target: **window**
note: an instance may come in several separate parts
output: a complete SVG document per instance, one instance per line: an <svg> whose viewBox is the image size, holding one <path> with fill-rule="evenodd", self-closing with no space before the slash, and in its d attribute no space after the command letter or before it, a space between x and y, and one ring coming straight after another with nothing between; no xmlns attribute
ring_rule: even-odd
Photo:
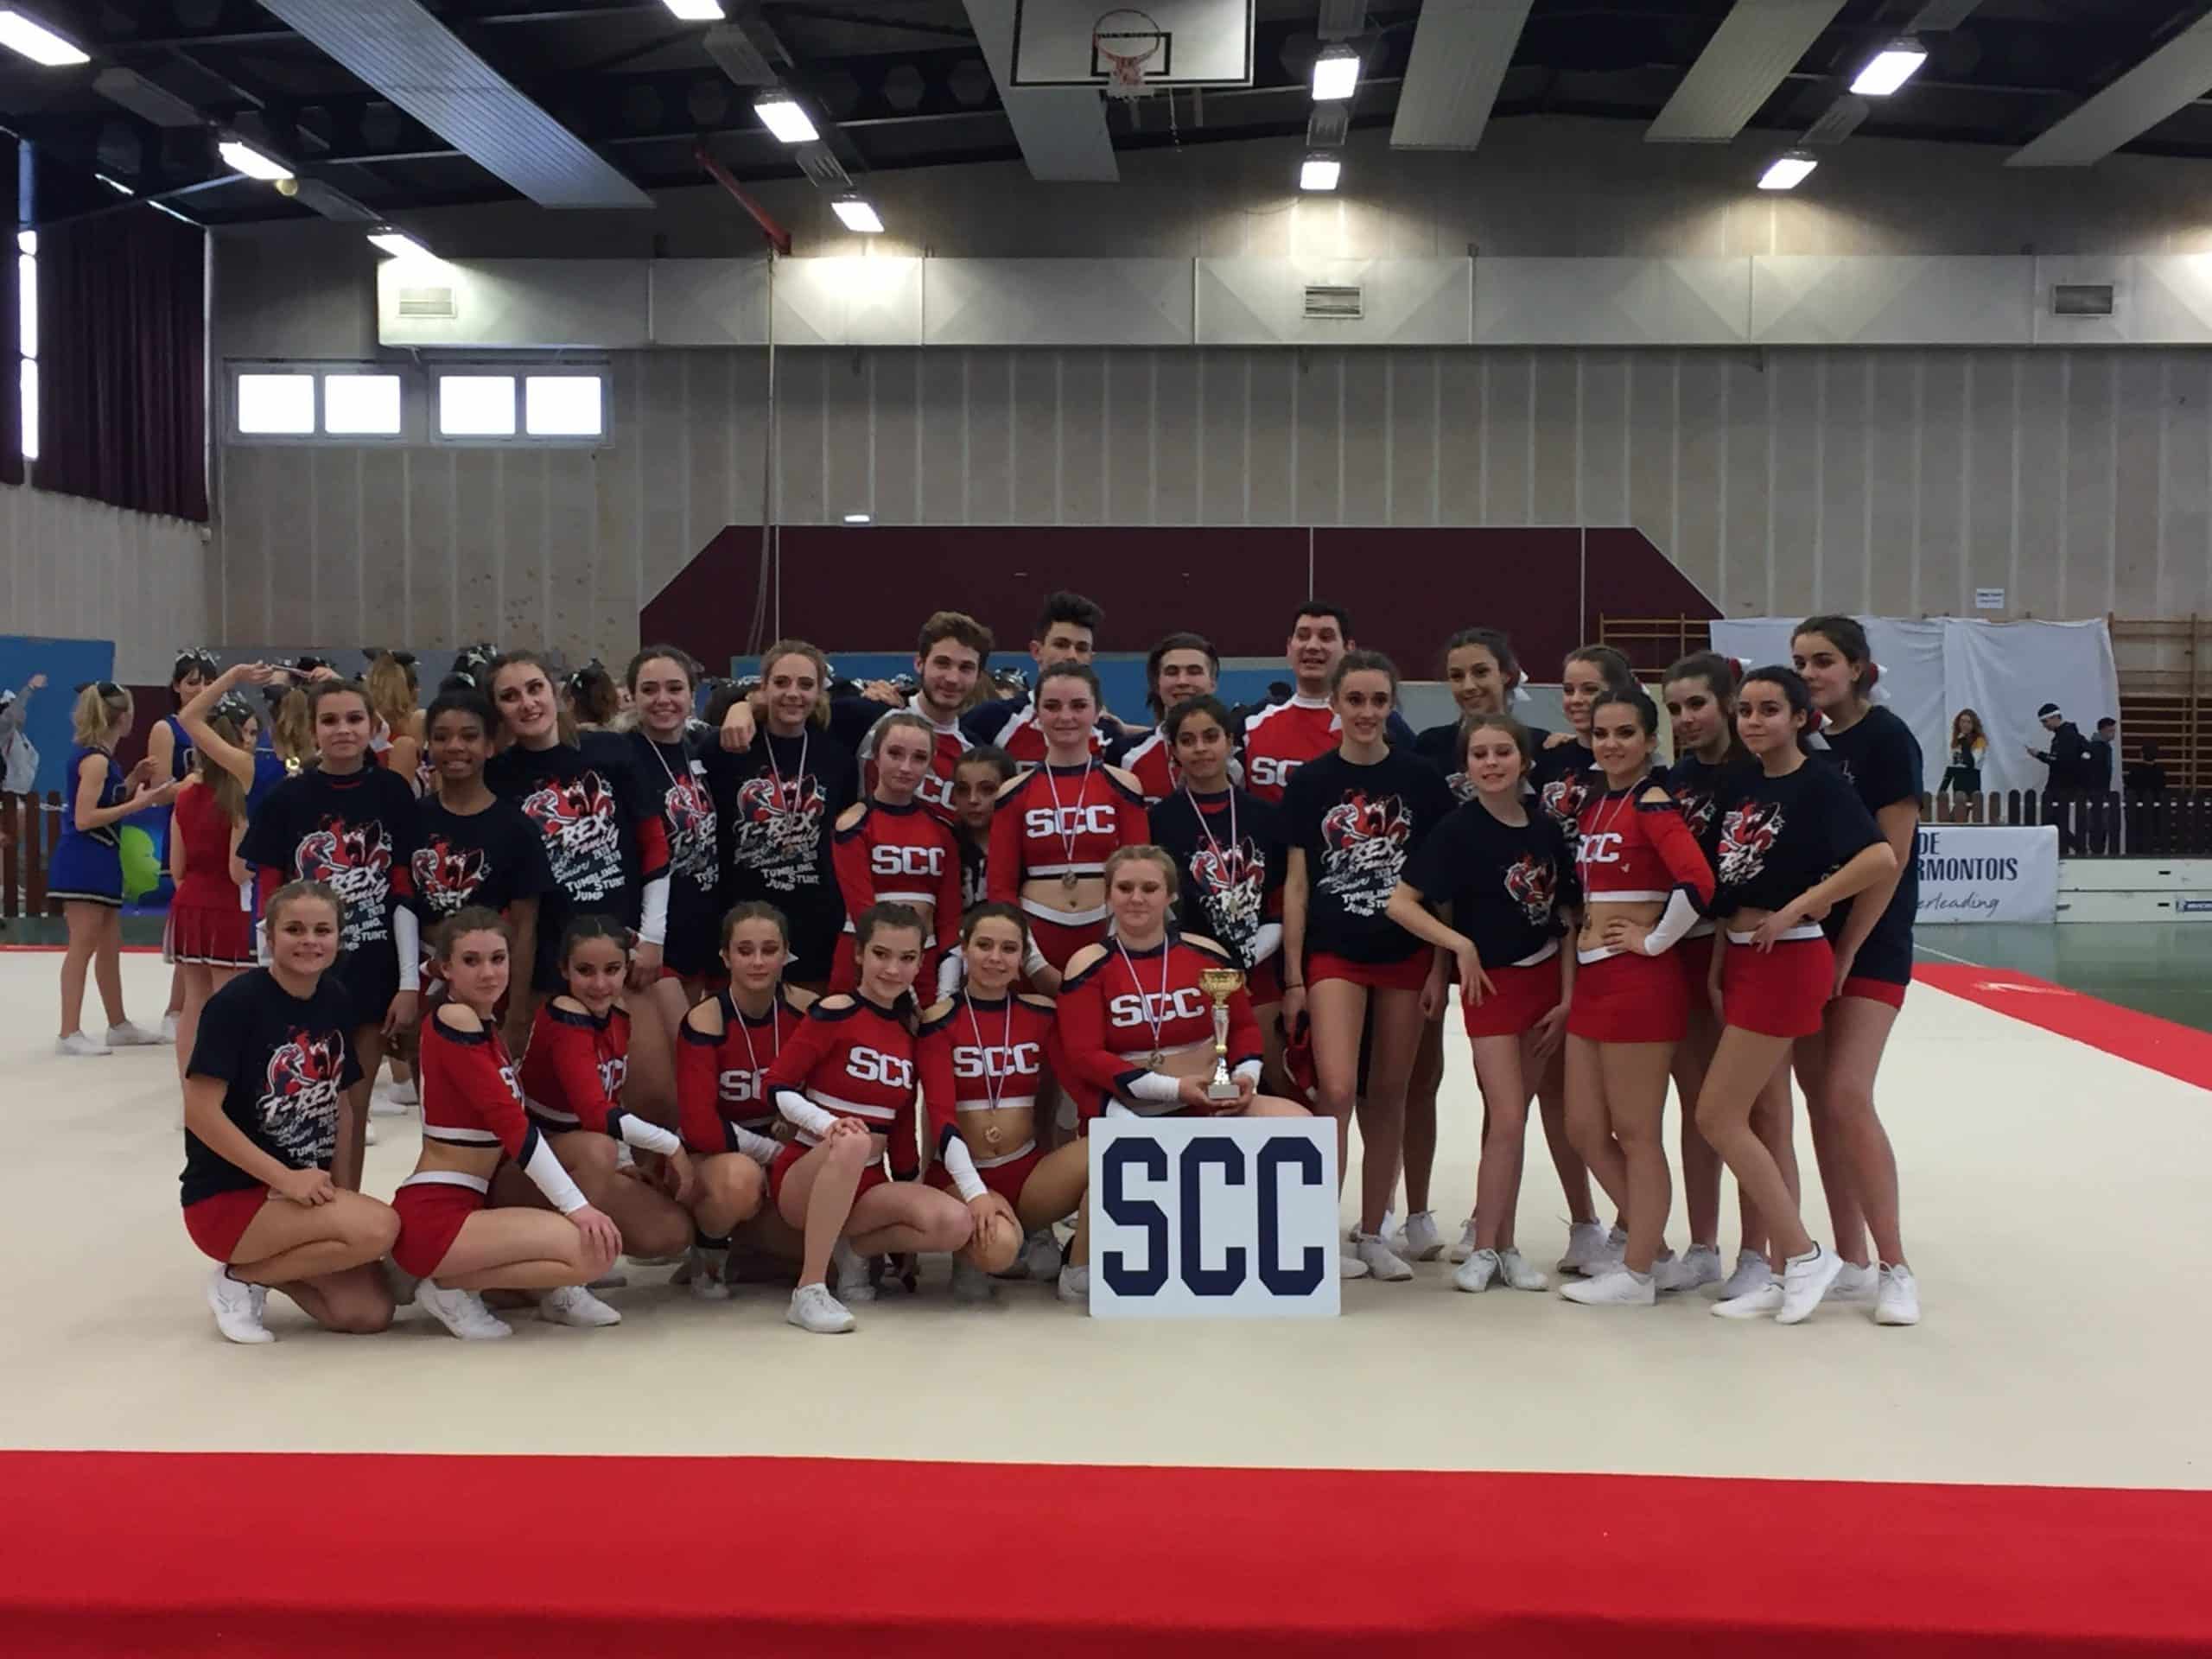
<svg viewBox="0 0 2212 1659"><path fill-rule="evenodd" d="M526 430L534 436L597 436L602 434L602 380L597 374L585 375L531 375L526 380Z"/></svg>
<svg viewBox="0 0 2212 1659"><path fill-rule="evenodd" d="M510 375L448 373L438 380L438 430L444 436L508 436L516 433L515 378Z"/></svg>
<svg viewBox="0 0 2212 1659"><path fill-rule="evenodd" d="M35 460L38 455L38 373L37 232L18 232L20 355L17 380L22 416L21 453L26 459Z"/></svg>
<svg viewBox="0 0 2212 1659"><path fill-rule="evenodd" d="M548 358L530 360L519 354L496 359L432 361L429 365L394 362L236 359L226 366L231 395L226 437L232 443L387 447L425 443L493 446L592 448L607 442L608 371L603 365Z"/></svg>
<svg viewBox="0 0 2212 1659"><path fill-rule="evenodd" d="M303 435L315 433L315 378L310 374L277 373L242 373L238 377L237 423L239 432L249 435Z"/></svg>
<svg viewBox="0 0 2212 1659"><path fill-rule="evenodd" d="M323 431L334 435L399 435L403 431L402 381L398 374L331 374L323 376Z"/></svg>

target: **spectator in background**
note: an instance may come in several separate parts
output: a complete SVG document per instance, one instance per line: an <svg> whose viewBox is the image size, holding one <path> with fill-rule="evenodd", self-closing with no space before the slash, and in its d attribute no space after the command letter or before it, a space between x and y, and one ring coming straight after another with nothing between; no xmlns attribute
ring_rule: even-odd
<svg viewBox="0 0 2212 1659"><path fill-rule="evenodd" d="M2118 741L2118 722L2114 717L2106 716L2097 722L2095 737L2089 743L2091 760L2086 781L2089 789L2097 793L2109 792L2117 786L2118 775L2114 766Z"/></svg>
<svg viewBox="0 0 2212 1659"><path fill-rule="evenodd" d="M47 683L44 673L33 674L20 693L0 690L0 788L10 793L28 793L35 791L39 755L24 731L32 696Z"/></svg>
<svg viewBox="0 0 2212 1659"><path fill-rule="evenodd" d="M2043 822L2056 823L2059 829L2062 856L2073 856L2080 851L2077 818L2083 798L2088 790L2092 760L2089 743L2073 723L2065 720L2056 702L2045 702L2037 711L2038 721L2050 735L2050 747L2042 751L2026 745L2026 752L2050 768L2044 796Z"/></svg>
<svg viewBox="0 0 2212 1659"><path fill-rule="evenodd" d="M2115 791L2117 785L2115 759L2118 734L2117 719L2107 715L2097 722L2095 737L2088 742L2088 758L2084 766L2082 811L2088 852L2100 856L2113 849L2110 844L2117 831Z"/></svg>
<svg viewBox="0 0 2212 1659"><path fill-rule="evenodd" d="M2126 768L2127 850L2133 853L2152 853L2165 850L2166 797L2170 786L2167 769L2160 762L2158 745L2147 740L2140 745L2140 760Z"/></svg>
<svg viewBox="0 0 2212 1659"><path fill-rule="evenodd" d="M2169 791L2170 785L2167 770L2160 761L2160 753L2156 741L2146 741L2140 745L2140 760L2126 767L2126 791L2130 797L2138 798L2162 797Z"/></svg>
<svg viewBox="0 0 2212 1659"><path fill-rule="evenodd" d="M1950 735L1948 761L1939 788L1942 820L1948 823L1980 822L1981 806L1982 766L1988 743L1978 711L1963 707L1955 717Z"/></svg>

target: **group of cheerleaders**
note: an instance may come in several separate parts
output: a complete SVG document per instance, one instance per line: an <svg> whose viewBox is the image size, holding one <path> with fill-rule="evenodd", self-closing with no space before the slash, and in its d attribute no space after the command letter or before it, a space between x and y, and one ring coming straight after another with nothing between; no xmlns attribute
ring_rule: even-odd
<svg viewBox="0 0 2212 1659"><path fill-rule="evenodd" d="M1656 767L1659 710L1617 652L1589 645L1562 665L1567 732L1533 731L1510 713L1523 672L1502 633L1468 629L1446 647L1458 720L1415 735L1397 715L1397 672L1323 604L1294 619L1291 697L1234 715L1214 694L1219 660L1201 635L1172 634L1150 653L1154 725L1130 729L1106 713L1090 658L1097 607L1055 594L1038 622L1027 701L976 707L991 636L957 612L924 625L911 695L882 684L835 697L823 654L792 639L765 652L760 679L694 719L694 667L680 651L651 647L629 665L634 731L578 730L543 660L513 652L443 687L420 721L424 791L374 757L391 735L358 683L328 676L307 686L316 760L234 819L224 855L258 875L264 967L244 909L174 918L180 960L210 968L214 987L181 1034L188 1137L181 1199L222 1334L258 1343L270 1287L334 1330L383 1329L404 1294L463 1338L507 1334L493 1301L571 1325L613 1325L618 1259L674 1262L695 1298L721 1300L741 1280L796 1277L786 1318L805 1332L841 1332L924 1253L950 1253L957 1299L989 1300L997 1278L1056 1278L1063 1300L1088 1301L1085 1132L1099 1116L1327 1116L1362 1128L1362 1190L1341 1272L1400 1282L1447 1251L1430 1204L1444 1015L1459 1003L1484 1109L1475 1205L1451 1257L1459 1289L1547 1287L1515 1240L1528 1103L1535 1100L1571 1213L1562 1295L1582 1305L1632 1305L1717 1283L1716 1314L1800 1322L1824 1300L1868 1304L1879 1324L1919 1319L1873 1081L1910 976L1919 752L1907 728L1871 697L1878 670L1850 618L1814 617L1795 634L1792 664L1750 669L1700 652L1665 677L1677 761ZM360 1193L371 1084L391 1043L412 1033L423 1150L389 1205ZM213 675L181 715L198 755L190 791L255 766L253 731L228 694L270 673L251 664ZM1793 1059L1829 1205L1828 1245L1801 1219L1791 1120ZM1673 1186L1662 1128L1670 1082L1680 1095L1688 1249L1665 1248ZM1201 976L1237 969L1224 1056L1236 1096L1216 1101L1214 1005ZM1738 1178L1744 1247L1729 1273L1718 1249L1720 1167Z"/></svg>

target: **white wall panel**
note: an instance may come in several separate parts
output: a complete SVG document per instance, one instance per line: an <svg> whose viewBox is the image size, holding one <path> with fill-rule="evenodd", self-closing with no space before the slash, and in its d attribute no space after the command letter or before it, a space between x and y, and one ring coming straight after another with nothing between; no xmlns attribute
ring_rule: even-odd
<svg viewBox="0 0 2212 1659"><path fill-rule="evenodd" d="M632 349L649 344L650 286L647 260L605 259L522 259L429 264L398 259L384 261L378 270L378 340L385 346ZM451 320L400 316L398 307L402 288L451 287L458 315Z"/></svg>
<svg viewBox="0 0 2212 1659"><path fill-rule="evenodd" d="M776 342L782 346L918 346L924 342L924 261L918 258L855 257L779 261L774 278Z"/></svg>
<svg viewBox="0 0 2212 1659"><path fill-rule="evenodd" d="M1751 264L1743 258L1485 258L1474 263L1474 339L1485 345L1713 346L1738 344L1750 336Z"/></svg>
<svg viewBox="0 0 2212 1659"><path fill-rule="evenodd" d="M1010 346L1187 346L1192 340L1190 263L1173 259L932 259L925 263L926 343L935 346L979 344Z"/></svg>
<svg viewBox="0 0 2212 1659"><path fill-rule="evenodd" d="M200 524L124 510L30 487L0 486L0 613L10 632L62 638L111 639L116 645L116 677L127 683L163 683L176 651L214 639L226 624L209 602L214 556L208 533Z"/></svg>
<svg viewBox="0 0 2212 1659"><path fill-rule="evenodd" d="M2026 257L1984 257L1762 256L1752 260L1751 337L1759 343L1777 346L1853 345L1861 346L2024 346L2034 343L2035 260Z"/></svg>
<svg viewBox="0 0 2212 1659"><path fill-rule="evenodd" d="M649 267L651 334L653 345L670 347L760 346L767 338L769 266L766 259L653 260Z"/></svg>
<svg viewBox="0 0 2212 1659"><path fill-rule="evenodd" d="M1198 337L1206 345L1412 346L1468 344L1472 339L1471 261L1463 258L1351 259L1226 257L1198 261ZM1302 293L1307 284L1359 286L1363 291L1363 315L1357 319L1306 320Z"/></svg>

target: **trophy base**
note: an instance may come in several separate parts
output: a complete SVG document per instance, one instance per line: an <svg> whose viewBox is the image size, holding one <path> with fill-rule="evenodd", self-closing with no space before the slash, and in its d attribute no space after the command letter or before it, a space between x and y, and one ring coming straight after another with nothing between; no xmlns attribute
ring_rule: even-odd
<svg viewBox="0 0 2212 1659"><path fill-rule="evenodd" d="M1206 1097L1211 1101L1224 1103L1236 1100L1239 1097L1241 1091L1234 1083L1217 1080L1208 1084L1205 1091Z"/></svg>

